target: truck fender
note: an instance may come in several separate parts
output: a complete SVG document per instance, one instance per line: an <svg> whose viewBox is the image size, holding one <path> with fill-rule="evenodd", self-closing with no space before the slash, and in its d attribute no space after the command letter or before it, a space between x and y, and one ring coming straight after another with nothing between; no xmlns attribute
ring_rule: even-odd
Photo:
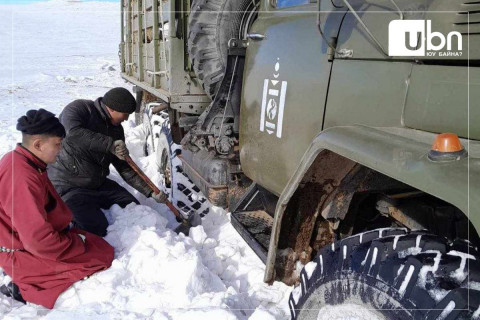
<svg viewBox="0 0 480 320"><path fill-rule="evenodd" d="M428 159L427 155L435 138L435 134L408 128L386 127L378 128L359 125L334 127L323 131L314 138L301 160L295 172L282 192L276 206L265 271L264 281L270 283L275 280L275 264L281 230L282 221L286 207L309 169L322 151L327 150L332 152L408 185L435 196L459 208L469 219L476 230L480 232L480 214L476 214L480 206L480 142L471 140L461 139L462 144L469 153L469 157L449 162L434 162ZM470 215L469 208L474 208L474 214Z"/></svg>

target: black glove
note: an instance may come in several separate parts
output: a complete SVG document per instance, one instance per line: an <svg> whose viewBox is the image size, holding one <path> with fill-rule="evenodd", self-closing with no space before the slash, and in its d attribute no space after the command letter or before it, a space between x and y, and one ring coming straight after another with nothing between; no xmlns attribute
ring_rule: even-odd
<svg viewBox="0 0 480 320"><path fill-rule="evenodd" d="M129 155L129 152L124 141L122 140L116 140L112 145L110 152L112 153L120 159L125 161L125 157Z"/></svg>

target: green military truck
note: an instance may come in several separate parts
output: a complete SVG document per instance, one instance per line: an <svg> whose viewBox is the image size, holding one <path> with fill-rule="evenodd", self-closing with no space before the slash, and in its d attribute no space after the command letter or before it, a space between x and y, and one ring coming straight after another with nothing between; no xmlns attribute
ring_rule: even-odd
<svg viewBox="0 0 480 320"><path fill-rule="evenodd" d="M201 191L210 203L231 211L231 222L266 265L265 282L277 280L296 286L289 301L292 319L341 319L341 315L367 319L480 319L480 256L479 251L480 201L480 1L451 0L121 0L122 30L120 53L122 77L134 85L138 103L136 121L148 131L145 151L155 153L167 187L183 189L187 194ZM181 162L181 170L194 184L193 190L172 180L173 160ZM176 203L186 215L195 211L205 215L201 196L189 202ZM171 151L174 144L181 145L181 150Z"/></svg>

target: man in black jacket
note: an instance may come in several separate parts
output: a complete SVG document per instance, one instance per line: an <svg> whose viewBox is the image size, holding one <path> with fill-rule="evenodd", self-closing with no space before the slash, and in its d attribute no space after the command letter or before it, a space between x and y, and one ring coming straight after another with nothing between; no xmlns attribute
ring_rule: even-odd
<svg viewBox="0 0 480 320"><path fill-rule="evenodd" d="M164 202L167 196L161 192L158 196L150 188L125 161L125 156L129 154L125 144L124 130L121 125L136 108L136 100L128 90L119 87L110 90L103 96L94 101L88 100L76 100L67 105L58 117L66 130L66 136L62 144L62 148L57 158L57 162L48 168L48 174L57 191L73 213L75 226L101 236L105 236L108 225L107 219L101 209L107 209L114 204L124 207L131 202L139 203L135 197L117 183L107 178L110 164L114 166L123 179L130 185L147 197L152 197L158 202Z"/></svg>

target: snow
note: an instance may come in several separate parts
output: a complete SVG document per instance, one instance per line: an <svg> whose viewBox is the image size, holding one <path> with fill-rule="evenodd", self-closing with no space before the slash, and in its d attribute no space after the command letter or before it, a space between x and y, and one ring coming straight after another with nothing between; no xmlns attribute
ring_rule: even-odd
<svg viewBox="0 0 480 320"><path fill-rule="evenodd" d="M446 319L449 314L453 311L455 307L455 302L451 300L442 312L437 318L437 320L442 320Z"/></svg>
<svg viewBox="0 0 480 320"><path fill-rule="evenodd" d="M378 248L376 246L373 251L372 258L371 262L370 267L371 268L375 265L378 252Z"/></svg>
<svg viewBox="0 0 480 320"><path fill-rule="evenodd" d="M267 310L262 307L258 307L249 319L250 320L275 320L275 316Z"/></svg>
<svg viewBox="0 0 480 320"><path fill-rule="evenodd" d="M362 267L363 266L365 265L370 252L370 247L367 251L367 252L364 259L361 263Z"/></svg>
<svg viewBox="0 0 480 320"><path fill-rule="evenodd" d="M472 318L473 320L477 320L480 319L480 306L479 306L472 316Z"/></svg>
<svg viewBox="0 0 480 320"><path fill-rule="evenodd" d="M412 265L410 265L405 278L402 283L399 289L399 293L401 297L402 296L404 295L410 281L414 271L415 271L415 267Z"/></svg>
<svg viewBox="0 0 480 320"><path fill-rule="evenodd" d="M324 256L320 255L320 261L321 273L323 276L323 257Z"/></svg>
<svg viewBox="0 0 480 320"><path fill-rule="evenodd" d="M473 290L480 291L480 282L473 281L469 281L464 285L461 287L465 287L471 290Z"/></svg>
<svg viewBox="0 0 480 320"><path fill-rule="evenodd" d="M305 265L305 270L307 274L308 278L309 279L310 279L317 266L317 263L313 261L311 261Z"/></svg>
<svg viewBox="0 0 480 320"><path fill-rule="evenodd" d="M398 235L394 236L393 246L393 250L396 250L396 247L398 243L399 238L403 236L404 235Z"/></svg>
<svg viewBox="0 0 480 320"><path fill-rule="evenodd" d="M399 276L403 270L403 268L406 266L403 264L401 265L400 265L399 269L397 271L397 276Z"/></svg>
<svg viewBox="0 0 480 320"><path fill-rule="evenodd" d="M298 286L294 288L292 292L292 296L295 302L295 304L298 304L299 300L301 296L301 286Z"/></svg>
<svg viewBox="0 0 480 320"><path fill-rule="evenodd" d="M276 281L271 287L263 282L265 266L230 224L230 215L220 208L212 207L199 226L192 228L189 236L171 231L178 224L167 207L143 196L125 184L113 169L110 177L129 189L140 201L140 205L131 204L123 209L115 205L105 212L110 223L106 240L115 247L115 258L110 268L75 284L60 296L52 311L33 304L23 305L0 294L0 318L5 319L250 319L289 319L288 298L292 288ZM18 6L0 6L0 33L2 40L0 56L5 63L0 68L0 156L12 149L21 136L15 129L16 119L30 108L44 108L58 114L66 104L77 98L94 99L103 95L108 89L117 86L132 88L120 78L117 53L120 34L119 3L54 1ZM130 119L125 125L128 147L134 160L156 184L162 179L156 168L155 155L143 156L144 131ZM0 284L9 280L0 275ZM185 178L180 175L174 178L180 181Z"/></svg>
<svg viewBox="0 0 480 320"><path fill-rule="evenodd" d="M422 235L417 235L416 240L416 248L420 248L421 241Z"/></svg>
<svg viewBox="0 0 480 320"><path fill-rule="evenodd" d="M450 291L440 288L435 288L428 290L429 295L437 302L442 301L449 292Z"/></svg>
<svg viewBox="0 0 480 320"><path fill-rule="evenodd" d="M441 257L441 252L437 250L428 250L423 252L425 254L430 254L435 255L433 263L433 265L424 264L421 268L419 272L418 283L421 287L426 288L427 282L427 275L430 273L434 275L437 271L440 263Z"/></svg>
<svg viewBox="0 0 480 320"><path fill-rule="evenodd" d="M328 305L320 309L316 320L379 320L383 318L378 316L378 315L365 307L361 305L352 303L344 303L346 304L336 306L332 306Z"/></svg>
<svg viewBox="0 0 480 320"><path fill-rule="evenodd" d="M452 277L457 280L458 284L464 281L467 276L466 269L465 271L467 260L467 259L476 260L474 256L467 253L466 253L453 250L447 253L448 255L457 256L461 258L460 266L456 270L452 272L451 277Z"/></svg>
<svg viewBox="0 0 480 320"><path fill-rule="evenodd" d="M422 249L421 248L417 246L418 247L411 247L405 250L400 251L398 252L398 256L401 260L402 259L411 255L416 255L420 253Z"/></svg>

